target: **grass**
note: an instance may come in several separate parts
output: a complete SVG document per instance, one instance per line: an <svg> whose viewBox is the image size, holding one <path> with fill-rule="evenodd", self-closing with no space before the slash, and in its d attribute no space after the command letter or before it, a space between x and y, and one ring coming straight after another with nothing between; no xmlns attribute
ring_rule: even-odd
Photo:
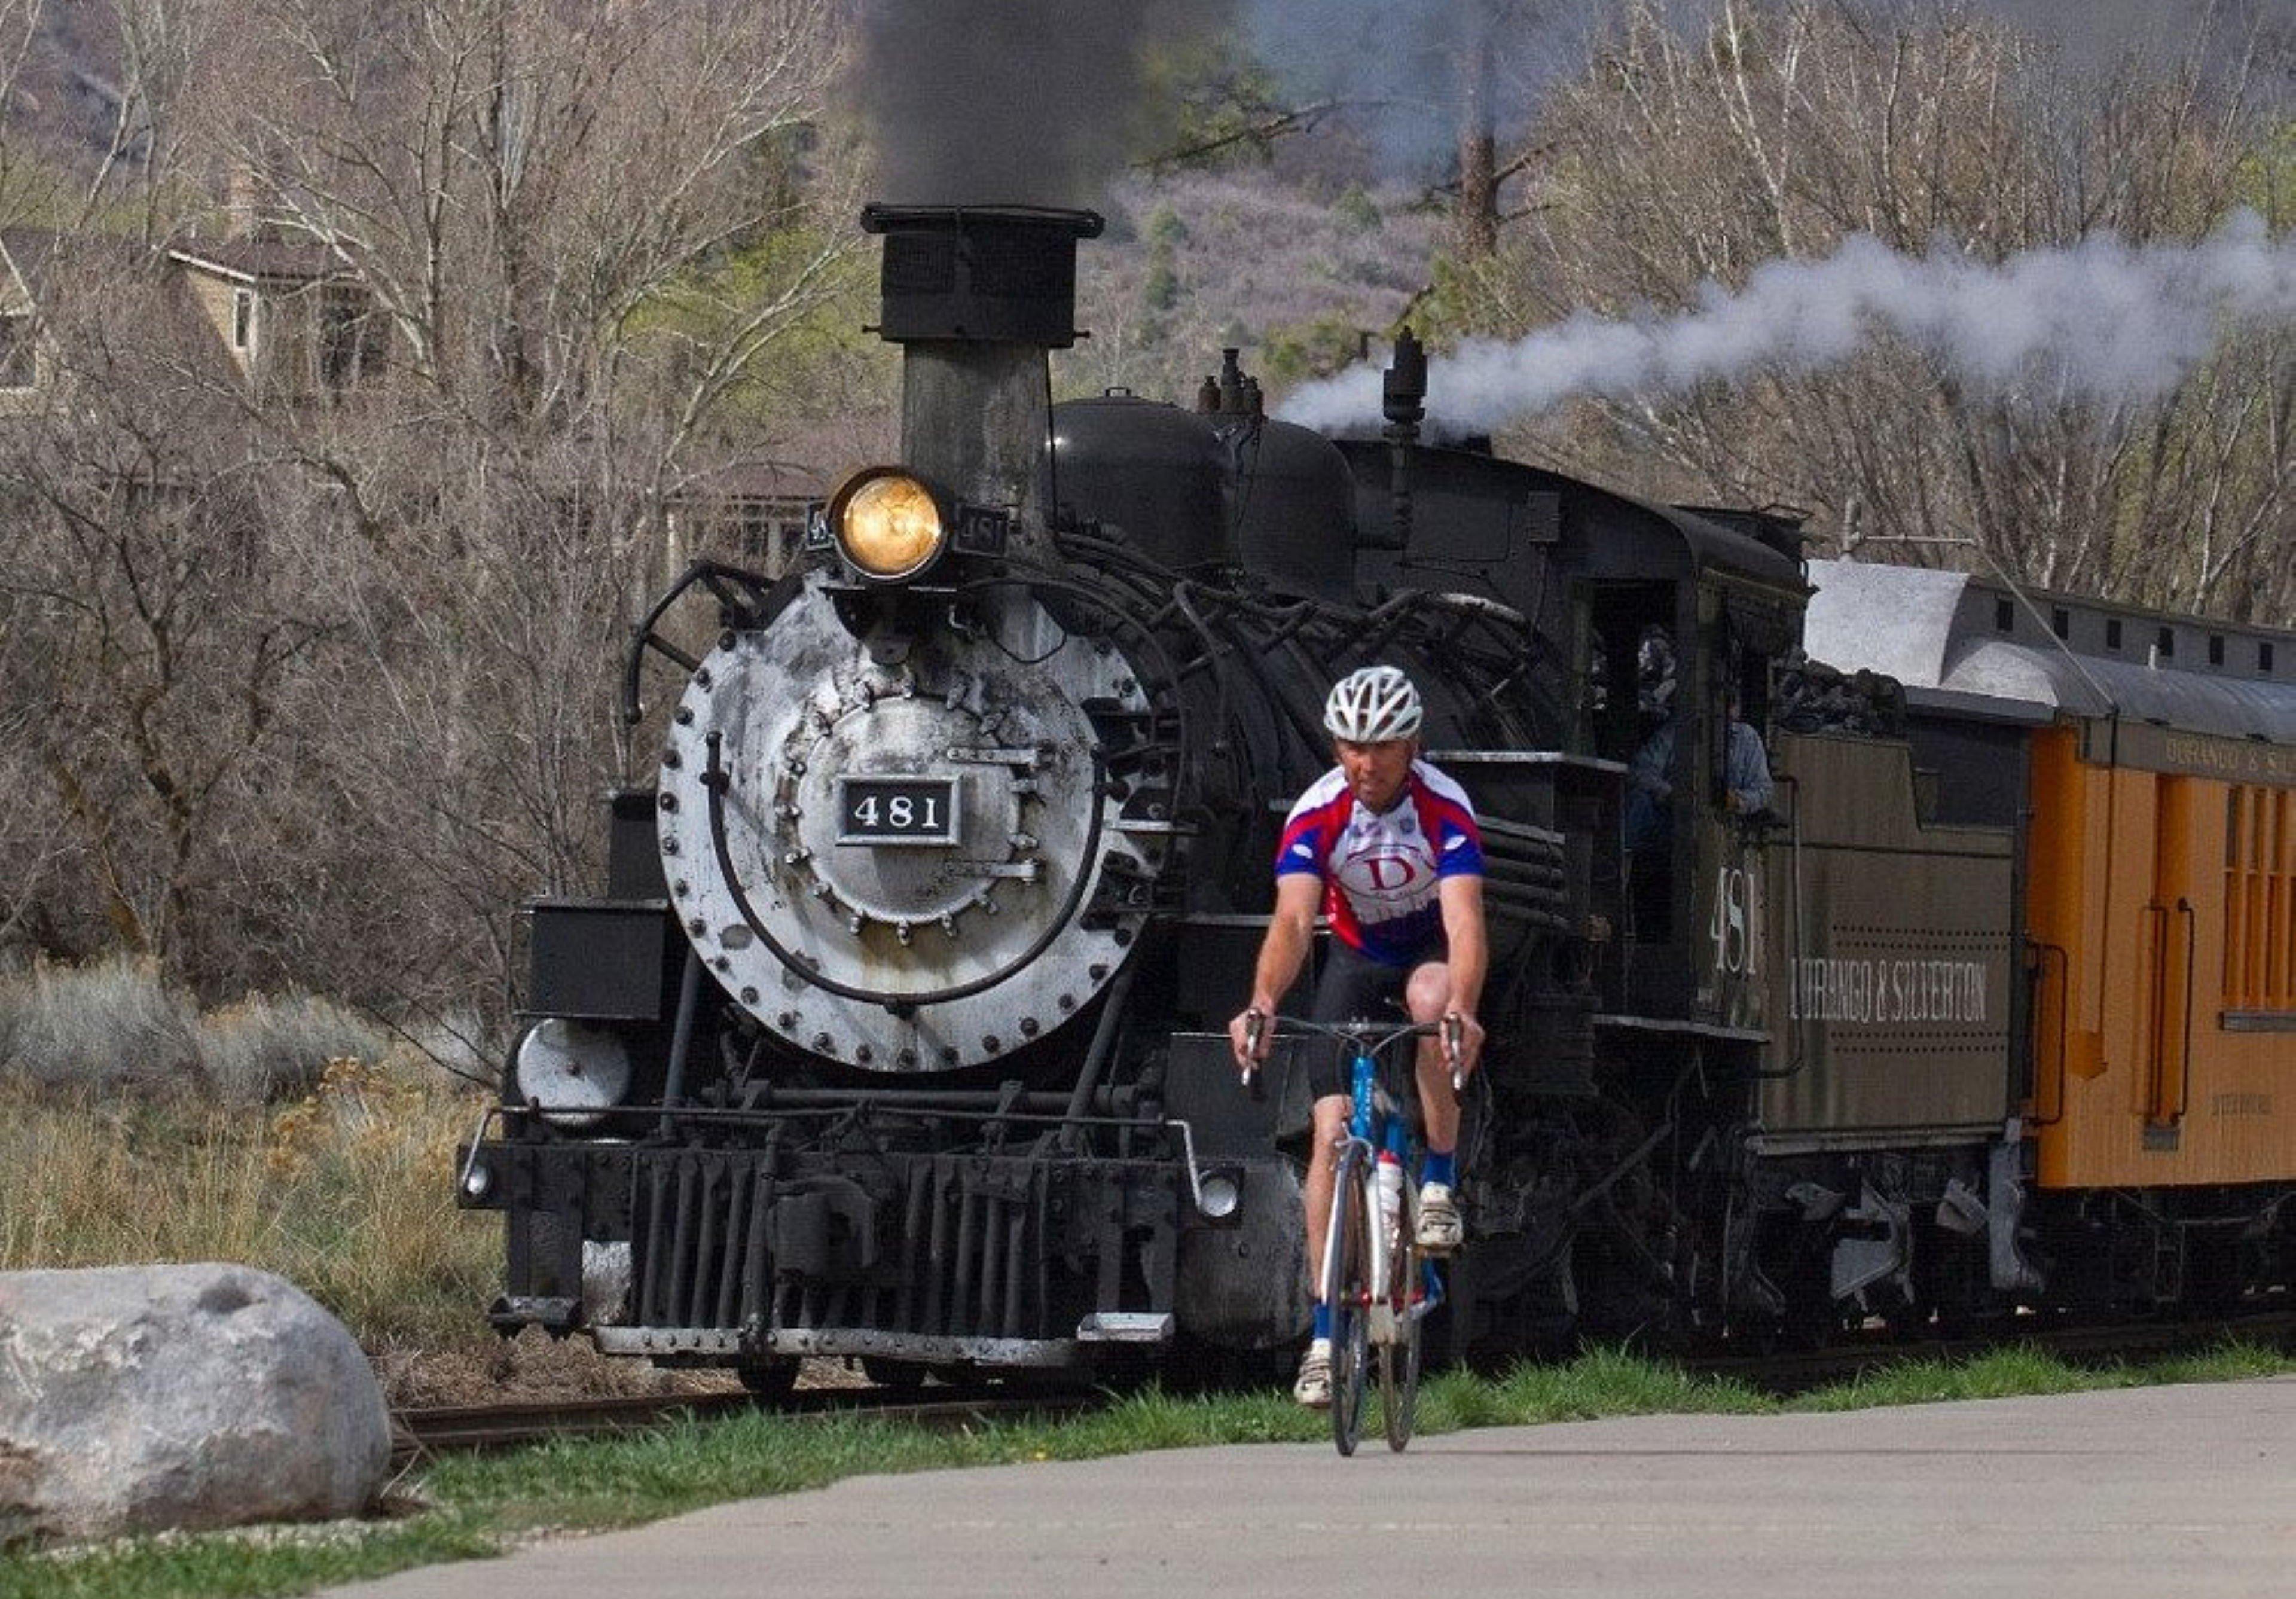
<svg viewBox="0 0 2296 1599"><path fill-rule="evenodd" d="M147 957L116 956L77 966L40 964L23 972L0 973L0 1080L45 1091L120 1100L187 1095L243 1108L291 1101L316 1090L330 1062L347 1059L375 1063L388 1055L388 1041L375 1027L332 1001L306 994L256 995L204 1013Z"/></svg>
<svg viewBox="0 0 2296 1599"><path fill-rule="evenodd" d="M592 1531L634 1525L732 1499L817 1488L854 1475L1077 1459L1199 1445L1320 1441L1328 1436L1322 1418L1300 1411L1277 1391L1185 1398L1147 1389L1075 1419L996 1421L953 1434L867 1419L809 1420L758 1413L715 1422L679 1423L652 1435L595 1442L555 1442L501 1456L443 1460L400 1488L423 1507L398 1521L141 1539L88 1548L0 1554L0 1599L197 1599L294 1594L428 1563L492 1554L545 1532ZM2029 1349L2005 1349L1964 1364L1918 1363L1785 1401L1612 1351L1593 1351L1567 1365L1521 1368L1496 1380L1446 1372L1422 1390L1421 1432L1661 1413L1763 1414L2184 1382L2225 1381L2290 1372L2296 1363L2273 1351L2235 1344L2212 1353L2133 1366L2076 1367Z"/></svg>
<svg viewBox="0 0 2296 1599"><path fill-rule="evenodd" d="M499 1288L499 1221L455 1209L452 1188L453 1149L476 1116L469 1100L434 1089L414 1062L392 1057L377 1065L339 1060L308 1095L268 1111L170 1093L138 1097L0 1080L0 1271L173 1261L234 1260L274 1272L298 1284L345 1323L371 1354L411 1346L492 1345L493 1336L477 1313Z"/></svg>
<svg viewBox="0 0 2296 1599"><path fill-rule="evenodd" d="M415 1348L490 1348L495 1341L478 1313L499 1288L499 1221L456 1210L452 1184L454 1146L473 1126L479 1103L412 1045L396 1045L355 1013L310 995L255 996L204 1013L147 959L121 957L76 967L45 965L0 976L0 1271L227 1259L269 1270L293 1282L345 1323L372 1356Z"/></svg>

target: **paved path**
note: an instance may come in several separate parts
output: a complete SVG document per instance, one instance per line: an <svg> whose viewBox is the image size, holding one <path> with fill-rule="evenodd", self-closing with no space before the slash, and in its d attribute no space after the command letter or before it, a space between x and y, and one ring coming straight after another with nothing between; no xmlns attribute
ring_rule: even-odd
<svg viewBox="0 0 2296 1599"><path fill-rule="evenodd" d="M1654 1417L1479 1431L1420 1439L1400 1458L1372 1439L1350 1463L1324 1446L1256 1446L850 1480L822 1491L729 1505L630 1532L550 1542L503 1559L433 1568L333 1592L363 1599L548 1599L652 1593L690 1599L901 1595L901 1599L1261 1599L1362 1595L1382 1580L1398 1595L1587 1595L1759 1599L2046 1595L2052 1599L2284 1599L2296 1595L2296 1377L1791 1417Z"/></svg>

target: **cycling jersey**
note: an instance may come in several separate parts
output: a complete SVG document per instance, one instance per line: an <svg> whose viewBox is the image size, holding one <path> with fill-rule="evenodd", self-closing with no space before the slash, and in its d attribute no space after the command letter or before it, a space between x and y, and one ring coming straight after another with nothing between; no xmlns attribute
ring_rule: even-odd
<svg viewBox="0 0 2296 1599"><path fill-rule="evenodd" d="M1324 914L1338 939L1374 960L1390 966L1412 966L1439 943L1443 930L1437 885L1442 877L1484 873L1480 832L1467 795L1455 782L1423 760L1414 760L1398 801L1387 812L1373 816L1357 804L1341 768L1334 767L1300 795L1286 820L1275 862L1276 877L1312 872L1324 882Z"/></svg>

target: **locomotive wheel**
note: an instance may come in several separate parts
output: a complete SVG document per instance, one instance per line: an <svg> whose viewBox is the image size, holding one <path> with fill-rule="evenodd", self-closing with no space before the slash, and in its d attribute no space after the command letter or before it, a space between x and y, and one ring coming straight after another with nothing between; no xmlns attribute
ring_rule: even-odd
<svg viewBox="0 0 2296 1599"><path fill-rule="evenodd" d="M795 1357L775 1357L759 1363L744 1365L737 1368L737 1375L744 1390L758 1398L771 1400L785 1399L793 1390L801 1363Z"/></svg>

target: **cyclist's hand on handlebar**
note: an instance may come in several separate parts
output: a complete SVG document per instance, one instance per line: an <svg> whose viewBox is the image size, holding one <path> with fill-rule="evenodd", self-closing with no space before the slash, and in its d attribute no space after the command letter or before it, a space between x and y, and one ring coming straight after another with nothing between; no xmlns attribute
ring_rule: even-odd
<svg viewBox="0 0 2296 1599"><path fill-rule="evenodd" d="M1440 1036L1446 1059L1451 1069L1455 1091L1461 1087L1476 1065L1486 1037L1485 1030L1472 1013L1452 1010L1442 1018Z"/></svg>
<svg viewBox="0 0 2296 1599"><path fill-rule="evenodd" d="M1267 1052L1272 1029L1270 1013L1256 1008L1248 1008L1233 1018L1228 1027L1233 1054L1242 1077L1247 1083Z"/></svg>

